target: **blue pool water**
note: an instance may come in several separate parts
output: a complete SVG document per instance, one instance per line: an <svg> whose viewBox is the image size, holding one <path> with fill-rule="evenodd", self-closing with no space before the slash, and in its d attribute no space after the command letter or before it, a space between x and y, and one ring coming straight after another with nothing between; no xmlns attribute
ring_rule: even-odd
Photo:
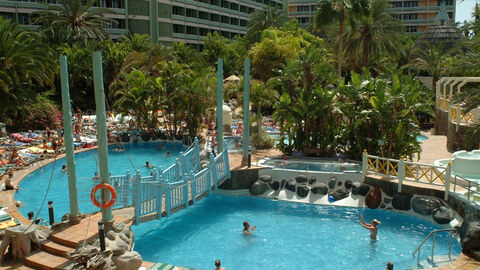
<svg viewBox="0 0 480 270"><path fill-rule="evenodd" d="M156 166L160 166L164 169L174 163L180 152L186 149L181 143L162 143L164 146L163 150L156 149L160 143L156 142L144 142L124 145L134 166L143 176L151 174L148 168L144 167L147 160ZM26 176L20 184L21 189L15 195L15 199L21 201L26 205L18 210L25 216L31 211L37 212L45 195L52 170L53 162ZM99 210L92 206L89 195L94 184L91 179L94 175L96 167L97 150L89 150L75 155L76 160L77 184L81 213L88 213ZM47 202L51 199L54 203L55 220L58 221L64 214L69 212L68 185L67 174L62 171L61 167L66 164L66 159L58 159L55 164L51 186L44 206L39 217L48 220L48 215ZM115 152L115 146L109 146L109 169L112 175L125 175L128 169L133 176L135 172L125 152ZM166 151L170 152L171 156L166 156Z"/></svg>
<svg viewBox="0 0 480 270"><path fill-rule="evenodd" d="M149 222L133 227L136 239L135 248L142 256L144 260L163 262L181 266L205 269L213 269L215 260L220 259L223 266L230 270L257 269L267 270L290 269L362 270L383 269L388 261L393 262L397 270L407 269L412 265L416 265L416 258L412 258L412 252L431 231L440 228L433 224L418 218L384 210L325 206L302 204L248 197L235 197L216 195L210 195L193 206L162 220ZM379 240L372 242L369 237L369 232L355 222L363 212L367 222L375 217L383 223L379 227ZM449 241L447 235L438 234L435 250L435 255L448 254ZM242 233L244 219L257 226L253 235L247 236ZM422 249L422 261L431 253L432 241L429 240ZM457 254L461 251L458 242L454 241L453 254Z"/></svg>
<svg viewBox="0 0 480 270"><path fill-rule="evenodd" d="M320 159L315 159L300 161L292 160L272 159L261 163L261 165L272 166L278 168L288 169L293 170L312 171L329 172L361 172L361 164L352 162L340 163L336 160Z"/></svg>
<svg viewBox="0 0 480 270"><path fill-rule="evenodd" d="M429 138L423 135L419 135L416 137L416 141L418 142L422 142L428 139Z"/></svg>

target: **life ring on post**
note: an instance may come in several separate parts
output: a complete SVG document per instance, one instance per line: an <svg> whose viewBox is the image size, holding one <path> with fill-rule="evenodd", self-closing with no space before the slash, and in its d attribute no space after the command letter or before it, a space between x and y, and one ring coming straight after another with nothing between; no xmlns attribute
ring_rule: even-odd
<svg viewBox="0 0 480 270"><path fill-rule="evenodd" d="M91 199L95 206L100 207L98 208L104 209L109 208L115 203L117 196L115 189L110 185L105 183L100 183L93 188L90 195ZM108 190L111 194L111 198L110 201L106 202L107 203L102 204L96 200L95 196L96 192L100 189L104 189Z"/></svg>
<svg viewBox="0 0 480 270"><path fill-rule="evenodd" d="M211 141L213 146L218 146L218 138L216 141L217 133L216 131L215 131L212 136L212 137Z"/></svg>

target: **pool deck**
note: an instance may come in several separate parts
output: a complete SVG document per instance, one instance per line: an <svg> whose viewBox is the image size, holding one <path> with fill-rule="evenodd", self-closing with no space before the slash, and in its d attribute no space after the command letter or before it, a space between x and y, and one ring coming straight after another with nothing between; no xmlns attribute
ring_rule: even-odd
<svg viewBox="0 0 480 270"><path fill-rule="evenodd" d="M446 137L429 135L427 140L422 143L422 150L429 155L423 154L419 162L426 163L432 163L435 159L448 158L452 155L446 149ZM30 223L18 210L15 206L14 191L0 191L0 202L3 206L8 208L6 212L23 223L28 224ZM93 224L94 228L88 228L89 233L88 237L95 237L96 233L96 222L91 222L87 226L85 218L77 227L73 226L67 231L63 231L63 237L72 239L79 241L85 238L87 227ZM455 261L450 264L430 270L448 270L453 269L476 270L480 270L480 263L473 259L462 253ZM18 184L25 176L44 165L48 164L54 160L52 159L41 161L26 168L15 172L12 180L12 184ZM275 149L269 150L257 150L252 153L252 164L265 157L280 156L281 152ZM231 170L243 170L248 168L241 165L242 157L242 153L233 153L229 154ZM44 269L42 268L31 268L23 264L23 262L12 262L0 266L0 270L10 270L17 269L21 270L36 269ZM119 220L127 221L131 211L126 209L124 212L119 211L114 214ZM158 265L152 262L143 261L142 269L149 269ZM92 215L93 219L99 219L100 213ZM413 185L424 187L422 183L409 183ZM82 149L74 152L78 153L92 149ZM183 270L187 270L188 268L177 267L174 269ZM34 259L42 260L41 255ZM64 157L64 155L59 155L56 159ZM51 263L62 263L63 259L58 262ZM428 188L433 188L430 184ZM442 145L445 147L438 147Z"/></svg>

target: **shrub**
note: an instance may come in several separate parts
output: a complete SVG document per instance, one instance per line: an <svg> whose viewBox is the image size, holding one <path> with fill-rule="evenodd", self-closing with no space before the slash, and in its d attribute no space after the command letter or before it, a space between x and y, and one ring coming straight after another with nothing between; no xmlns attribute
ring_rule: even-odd
<svg viewBox="0 0 480 270"><path fill-rule="evenodd" d="M263 132L260 136L257 132L257 134L252 135L251 140L252 143L256 149L269 149L273 148L274 144L275 144L275 140L266 134L264 133Z"/></svg>

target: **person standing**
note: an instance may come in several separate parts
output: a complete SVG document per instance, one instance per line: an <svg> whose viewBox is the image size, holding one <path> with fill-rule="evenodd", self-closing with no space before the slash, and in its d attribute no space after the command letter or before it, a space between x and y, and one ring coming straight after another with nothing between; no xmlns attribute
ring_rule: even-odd
<svg viewBox="0 0 480 270"><path fill-rule="evenodd" d="M364 220L363 215L360 215L360 220L357 220L358 223L363 227L369 230L370 230L370 236L372 240L377 240L377 234L378 230L377 225L382 224L377 219L373 219L370 224L367 224Z"/></svg>

